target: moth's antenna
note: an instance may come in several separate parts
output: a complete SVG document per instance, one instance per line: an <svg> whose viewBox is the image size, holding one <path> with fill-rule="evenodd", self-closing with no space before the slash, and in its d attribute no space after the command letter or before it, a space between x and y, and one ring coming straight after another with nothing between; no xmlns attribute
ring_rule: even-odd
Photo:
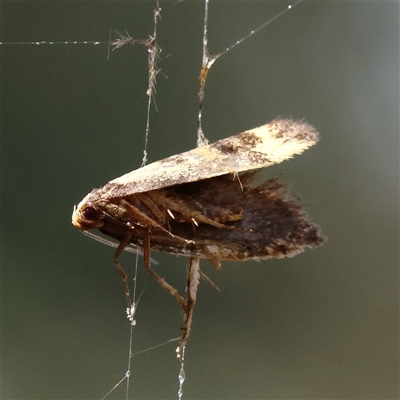
<svg viewBox="0 0 400 400"><path fill-rule="evenodd" d="M117 243L88 231L81 231L83 234L94 240L104 244L111 247L118 248L119 244L120 243ZM143 257L143 251L139 248L130 244L124 248L124 252L125 251L139 255ZM150 258L151 265L152 264L157 265L158 263L157 261L152 258Z"/></svg>

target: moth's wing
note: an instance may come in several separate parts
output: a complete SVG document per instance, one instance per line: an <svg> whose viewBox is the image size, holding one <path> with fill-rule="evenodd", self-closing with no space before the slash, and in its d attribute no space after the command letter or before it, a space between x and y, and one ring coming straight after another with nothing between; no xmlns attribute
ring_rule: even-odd
<svg viewBox="0 0 400 400"><path fill-rule="evenodd" d="M168 207L175 218L170 220L170 231L178 236L195 242L203 257L216 260L231 260L262 259L290 257L302 252L307 247L315 247L321 245L324 240L317 225L313 224L308 217L301 202L297 197L290 194L285 184L276 178L265 181L260 173L249 172L239 174L240 183L227 175L171 187L153 193L160 194L160 203L165 203L163 197L169 202ZM218 225L209 222L209 220L216 221ZM204 215L208 219L201 219ZM192 221L197 221L194 226Z"/></svg>
<svg viewBox="0 0 400 400"><path fill-rule="evenodd" d="M133 171L111 181L102 188L97 190L96 197L100 195L103 199L124 196L132 194L150 191L174 185L197 181L230 173L238 173L250 170L264 168L282 161L302 152L316 143L318 139L318 132L310 125L303 121L294 121L287 119L276 119L270 123L221 140L209 145L201 147L158 161Z"/></svg>

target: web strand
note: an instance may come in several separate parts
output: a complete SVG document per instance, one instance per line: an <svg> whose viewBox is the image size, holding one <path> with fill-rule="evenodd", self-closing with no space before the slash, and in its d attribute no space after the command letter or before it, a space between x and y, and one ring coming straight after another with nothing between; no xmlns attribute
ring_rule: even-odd
<svg viewBox="0 0 400 400"><path fill-rule="evenodd" d="M158 21L161 17L161 9L158 0L154 12L154 28L153 35L150 39L150 43L148 51L149 53L148 59L149 73L149 83L147 93L148 97L147 118L146 123L145 142L142 162L142 166L146 165L147 159L147 154L148 140L150 129L150 114L152 101L154 102L154 106L156 110L158 109L154 100L156 81L156 77L159 72L156 65L157 61L158 61L160 49L157 42L157 29Z"/></svg>
<svg viewBox="0 0 400 400"><path fill-rule="evenodd" d="M197 145L198 147L206 145L210 142L208 140L205 136L202 127L203 106L205 94L205 85L208 74L215 61L220 57L233 49L277 19L302 1L303 0L298 0L294 3L275 15L275 16L265 22L255 29L250 31L249 33L237 41L220 53L213 55L210 54L208 48L208 8L209 0L205 0L205 10L203 34L203 45L202 66L200 74L200 88L198 93L199 101L198 123L197 138Z"/></svg>
<svg viewBox="0 0 400 400"><path fill-rule="evenodd" d="M111 52L127 44L134 45L138 44L146 46L148 51L148 88L146 93L148 98L145 137L145 141L143 153L142 166L146 165L147 159L148 142L150 131L150 116L152 104L157 108L154 98L156 91L156 78L160 71L157 66L161 49L158 45L157 38L157 32L158 22L161 17L161 9L157 0L154 12L154 29L152 35L145 39L135 39L127 33L123 34L117 32L119 37L112 42L110 33L109 41L37 41L15 42L0 42L0 45L18 45L23 46L30 45L39 46L62 45L74 46L89 45L95 46L108 44L108 59ZM197 287L199 282L200 267L199 259L193 259L188 273L187 290L187 301L192 300L192 305L190 311L185 317L188 321L186 335L179 338L174 338L141 351L133 353L133 340L134 316L140 297L136 301L137 286L138 254L142 251L130 247L125 250L137 253L133 289L133 295L131 300L132 308L128 310L131 321L129 344L129 354L126 373L102 399L106 398L126 380L126 399L128 399L131 382L131 365L133 357L155 349L177 340L181 340L177 353L180 362L178 399L183 397L183 385L186 376L184 366L186 346L190 328L193 309L196 298ZM208 48L208 12L209 0L205 0L205 7L202 45L203 43L202 64L200 75L199 104L197 138L197 147L209 144L202 130L202 122L206 80L211 67L219 57L230 51L273 22L302 1L298 0L255 29L216 55L210 55ZM114 247L119 245L104 238L96 237L97 240ZM86 233L89 237L94 234Z"/></svg>
<svg viewBox="0 0 400 400"><path fill-rule="evenodd" d="M109 42L107 41L32 41L30 42L0 42L0 45L92 45L109 44Z"/></svg>

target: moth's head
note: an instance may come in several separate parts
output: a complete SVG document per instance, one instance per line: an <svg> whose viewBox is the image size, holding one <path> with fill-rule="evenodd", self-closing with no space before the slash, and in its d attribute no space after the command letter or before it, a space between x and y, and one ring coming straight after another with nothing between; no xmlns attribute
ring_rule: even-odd
<svg viewBox="0 0 400 400"><path fill-rule="evenodd" d="M98 229L102 227L104 223L104 213L101 208L97 207L90 203L85 202L81 202L78 206L75 206L72 216L72 224L77 228L84 231L92 229Z"/></svg>

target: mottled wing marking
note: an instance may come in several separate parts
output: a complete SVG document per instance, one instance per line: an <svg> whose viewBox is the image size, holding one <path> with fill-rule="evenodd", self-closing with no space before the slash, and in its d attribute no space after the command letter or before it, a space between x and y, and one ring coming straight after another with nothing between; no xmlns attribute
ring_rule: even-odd
<svg viewBox="0 0 400 400"><path fill-rule="evenodd" d="M312 126L303 121L294 121L287 119L276 119L270 123L218 141L210 145L199 147L189 151L169 157L133 171L111 181L102 188L96 195L105 198L111 198L131 194L151 191L157 189L174 185L197 181L230 173L237 173L271 166L302 152L315 144L318 140L318 133ZM83 201L91 200L89 194Z"/></svg>

